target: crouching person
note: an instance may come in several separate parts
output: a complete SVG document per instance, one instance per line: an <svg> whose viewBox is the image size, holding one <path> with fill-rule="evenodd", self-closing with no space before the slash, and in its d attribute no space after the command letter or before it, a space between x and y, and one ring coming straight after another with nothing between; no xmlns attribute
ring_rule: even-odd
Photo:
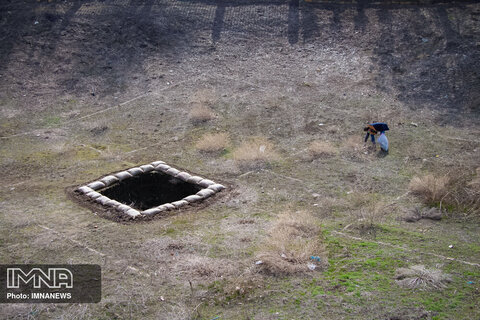
<svg viewBox="0 0 480 320"><path fill-rule="evenodd" d="M370 135L371 139L374 148L376 148L376 146L375 135L379 134L379 136L378 141L381 147L382 151L387 152L388 152L388 140L384 132L389 130L389 129L387 124L382 122L377 122L369 124L363 129L366 133L365 139L364 142L366 144Z"/></svg>

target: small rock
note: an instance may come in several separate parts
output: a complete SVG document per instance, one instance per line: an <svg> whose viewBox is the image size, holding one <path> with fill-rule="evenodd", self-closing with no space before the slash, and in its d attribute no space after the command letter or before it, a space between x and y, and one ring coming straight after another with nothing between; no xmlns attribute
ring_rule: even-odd
<svg viewBox="0 0 480 320"><path fill-rule="evenodd" d="M422 213L422 218L434 220L441 220L442 218L442 212L436 208L430 208Z"/></svg>
<svg viewBox="0 0 480 320"><path fill-rule="evenodd" d="M421 219L421 217L417 215L413 215L405 217L405 221L408 222L416 222Z"/></svg>

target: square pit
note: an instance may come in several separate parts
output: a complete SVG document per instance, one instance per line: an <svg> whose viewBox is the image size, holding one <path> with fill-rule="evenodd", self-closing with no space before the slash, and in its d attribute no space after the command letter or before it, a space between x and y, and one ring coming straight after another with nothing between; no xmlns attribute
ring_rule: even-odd
<svg viewBox="0 0 480 320"><path fill-rule="evenodd" d="M187 206L195 202L200 202L223 190L225 186L208 179L173 168L162 161L156 161L151 163L109 175L85 185L78 187L75 191L88 198L92 201L110 209L116 209L124 218L133 219L152 217L162 212Z"/></svg>

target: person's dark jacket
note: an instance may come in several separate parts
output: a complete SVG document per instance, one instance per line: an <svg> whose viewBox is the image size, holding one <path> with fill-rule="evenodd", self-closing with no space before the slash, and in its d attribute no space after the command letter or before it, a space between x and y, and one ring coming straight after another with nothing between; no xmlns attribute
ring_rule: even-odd
<svg viewBox="0 0 480 320"><path fill-rule="evenodd" d="M369 136L372 135L372 142L374 142L374 138L373 136L380 132L381 133L386 131L390 129L386 123L379 122L375 122L377 123L372 123L367 125L364 129L367 133L365 137L364 143L365 142L367 142Z"/></svg>

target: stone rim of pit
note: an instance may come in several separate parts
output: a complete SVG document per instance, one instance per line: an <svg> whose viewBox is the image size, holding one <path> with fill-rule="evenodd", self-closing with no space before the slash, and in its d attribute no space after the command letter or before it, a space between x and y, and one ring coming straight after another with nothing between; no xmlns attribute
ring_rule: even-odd
<svg viewBox="0 0 480 320"><path fill-rule="evenodd" d="M225 189L224 185L216 183L215 181L188 173L170 166L163 161L155 161L150 163L134 167L118 172L106 175L96 180L81 186L75 190L103 206L115 209L129 219L135 219L145 217L152 217L162 212L177 209L196 202L202 201ZM165 203L145 210L140 210L119 202L114 199L109 198L98 192L98 190L108 187L127 179L146 173L155 171L178 178L186 182L203 188L195 194L188 195L182 199L169 203Z"/></svg>

